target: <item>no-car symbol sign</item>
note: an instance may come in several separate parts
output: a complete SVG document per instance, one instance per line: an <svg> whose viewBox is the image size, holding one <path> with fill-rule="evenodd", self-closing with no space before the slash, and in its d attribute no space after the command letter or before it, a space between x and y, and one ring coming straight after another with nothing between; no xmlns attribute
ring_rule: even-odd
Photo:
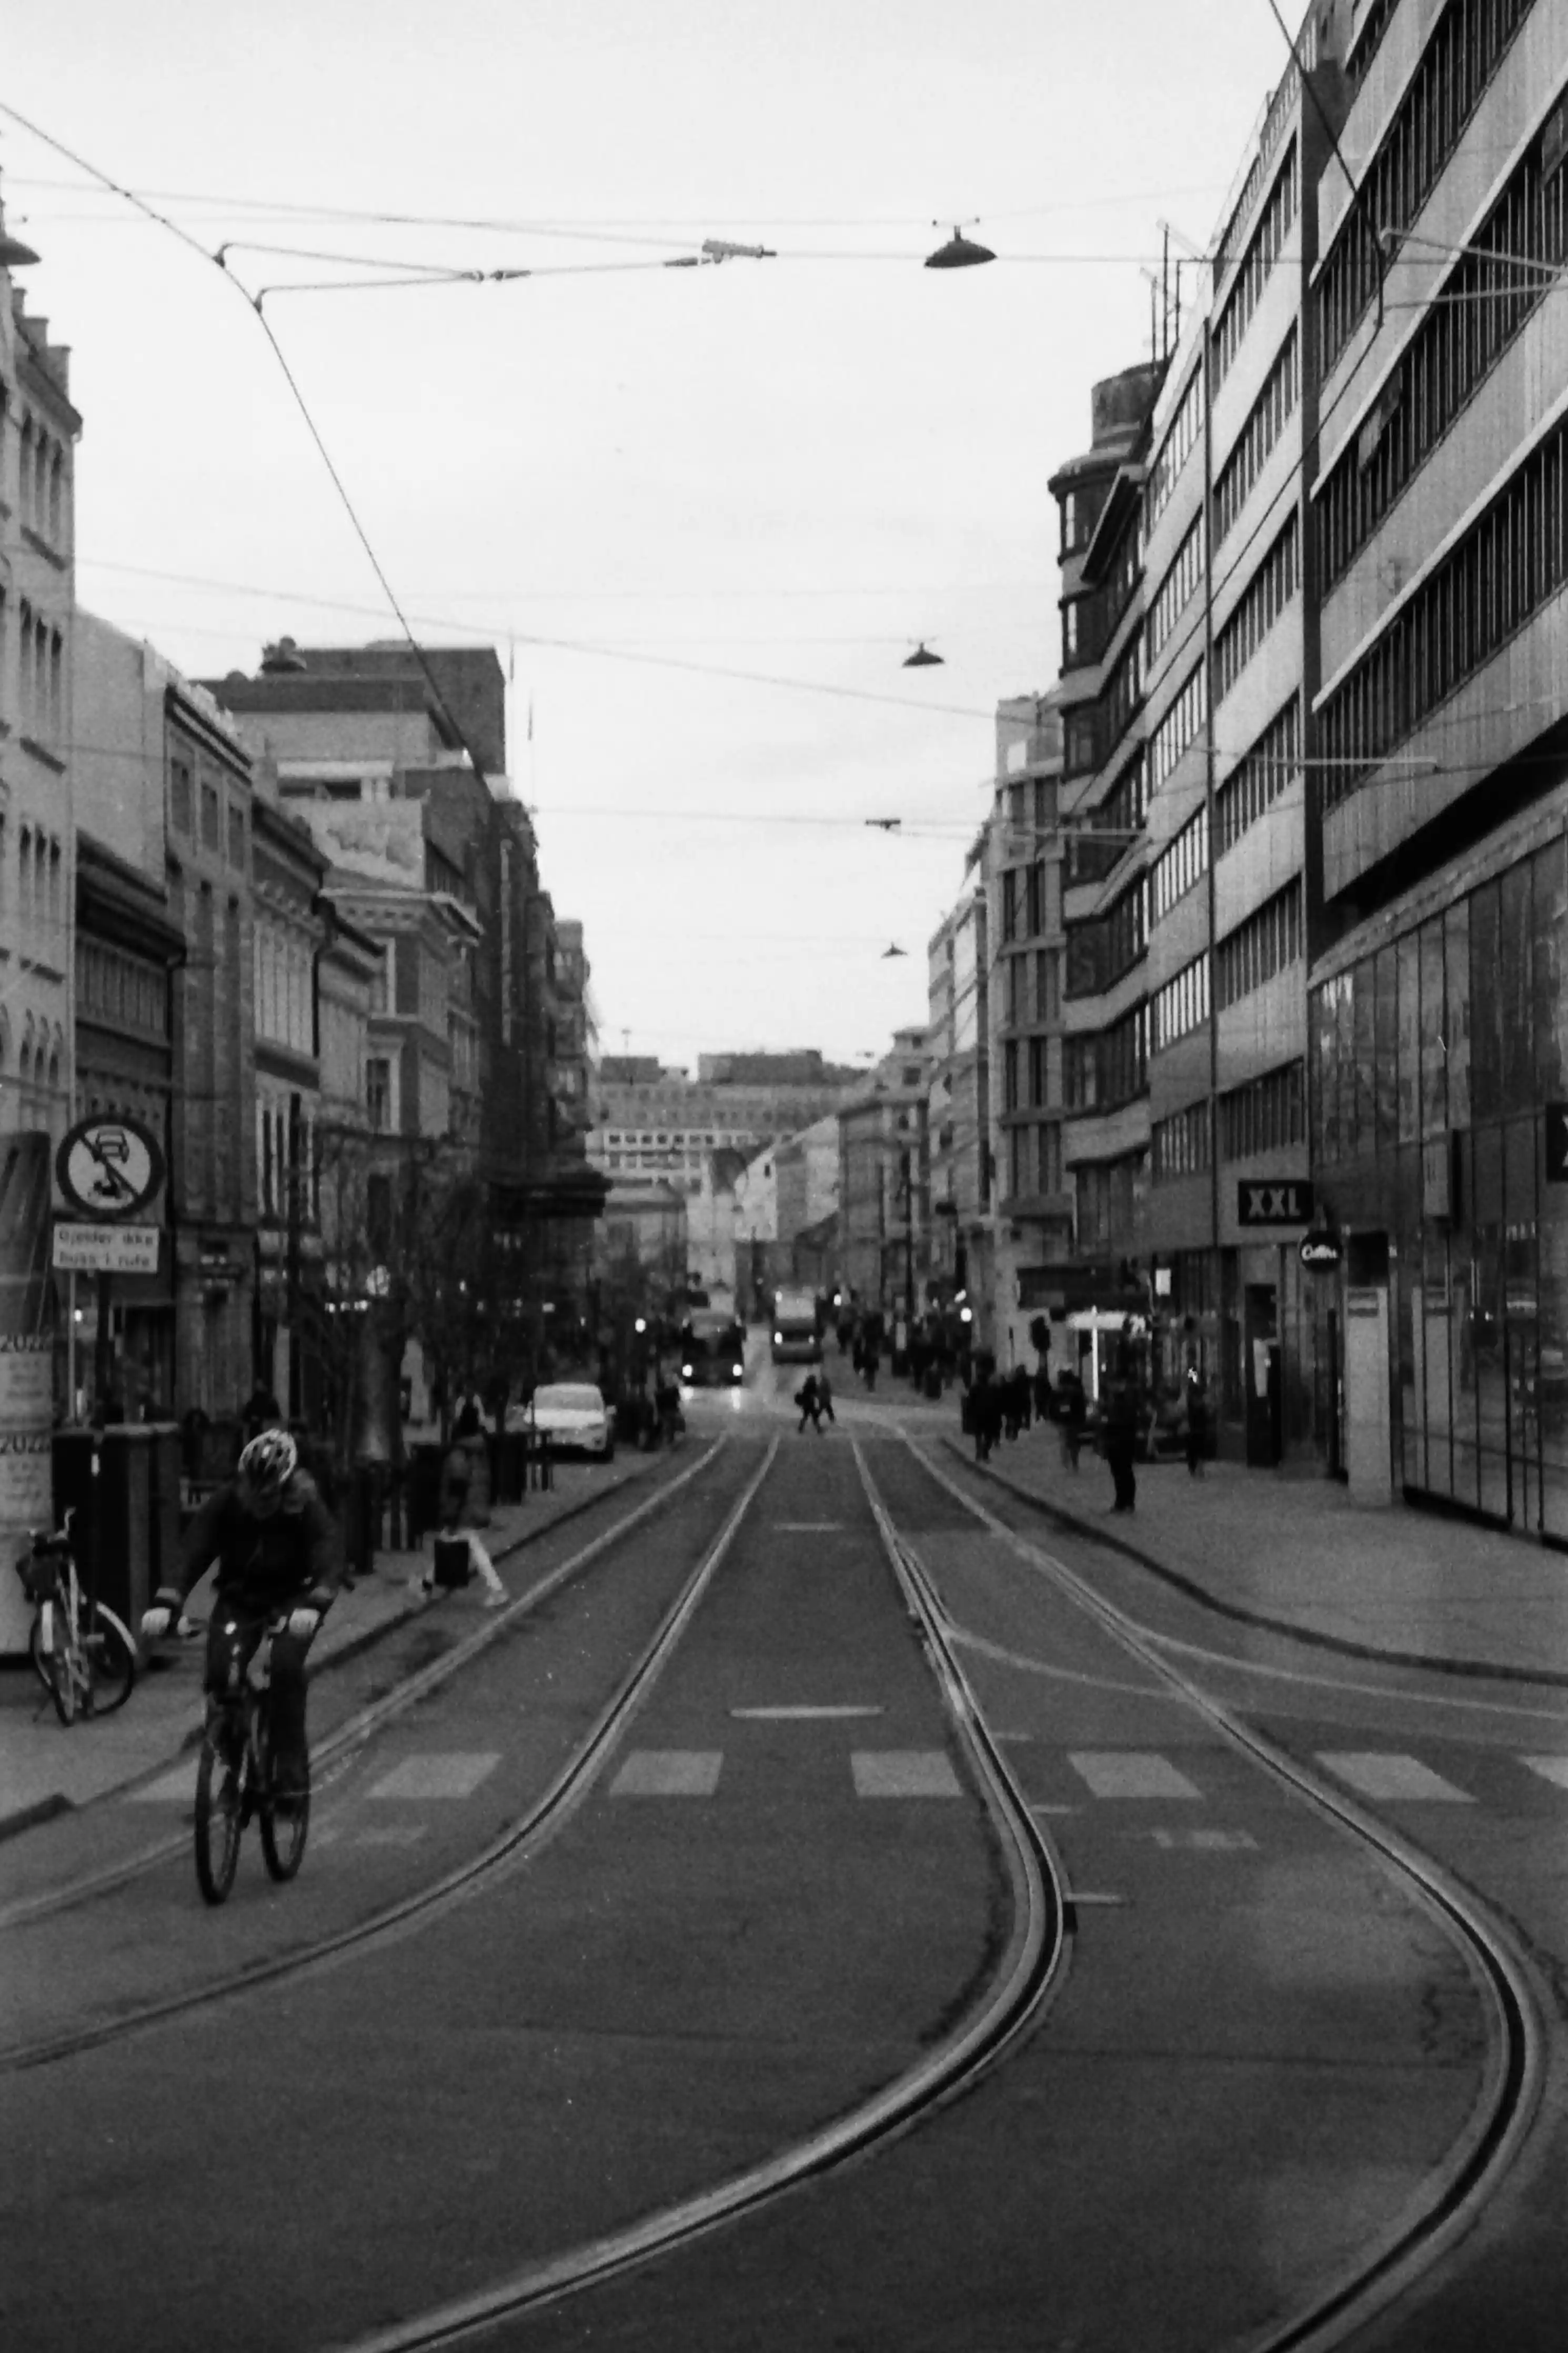
<svg viewBox="0 0 1568 2353"><path fill-rule="evenodd" d="M60 1190L74 1208L100 1220L134 1217L153 1197L164 1182L165 1165L163 1148L153 1133L136 1119L100 1114L78 1122L63 1138L56 1155L56 1173Z"/></svg>

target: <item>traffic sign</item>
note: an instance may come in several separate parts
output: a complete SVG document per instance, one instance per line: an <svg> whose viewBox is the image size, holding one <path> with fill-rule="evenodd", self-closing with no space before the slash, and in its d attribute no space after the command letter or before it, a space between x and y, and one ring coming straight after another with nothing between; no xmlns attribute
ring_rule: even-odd
<svg viewBox="0 0 1568 2353"><path fill-rule="evenodd" d="M1568 1183L1568 1103L1550 1102L1545 1104L1545 1179L1551 1183Z"/></svg>
<svg viewBox="0 0 1568 2353"><path fill-rule="evenodd" d="M1238 1181L1238 1224L1243 1227L1309 1224L1314 1209L1314 1187L1310 1180L1268 1179Z"/></svg>
<svg viewBox="0 0 1568 2353"><path fill-rule="evenodd" d="M159 1227L85 1223L57 1219L54 1226L53 1265L57 1271L100 1273L154 1273L158 1272L160 1231Z"/></svg>
<svg viewBox="0 0 1568 2353"><path fill-rule="evenodd" d="M78 1122L62 1139L56 1155L56 1176L61 1191L73 1207L96 1219L129 1219L143 1208L163 1185L165 1171L164 1155L156 1136L138 1120L98 1114Z"/></svg>

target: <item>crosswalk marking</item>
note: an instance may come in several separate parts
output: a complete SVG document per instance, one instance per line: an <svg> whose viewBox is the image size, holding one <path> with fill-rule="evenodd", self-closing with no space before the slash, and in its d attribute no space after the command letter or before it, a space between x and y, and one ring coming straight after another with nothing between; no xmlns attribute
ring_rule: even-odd
<svg viewBox="0 0 1568 2353"><path fill-rule="evenodd" d="M722 1751L656 1750L644 1749L629 1752L608 1790L611 1797L710 1797L716 1791L722 1762Z"/></svg>
<svg viewBox="0 0 1568 2353"><path fill-rule="evenodd" d="M778 1522L772 1524L774 1532L796 1533L819 1533L842 1532L845 1525L841 1522L816 1521L812 1522Z"/></svg>
<svg viewBox="0 0 1568 2353"><path fill-rule="evenodd" d="M1068 1762L1096 1797L1113 1799L1145 1799L1196 1800L1201 1792L1161 1754L1143 1751L1120 1752L1068 1752Z"/></svg>
<svg viewBox="0 0 1568 2353"><path fill-rule="evenodd" d="M1364 1796L1382 1800L1415 1800L1474 1803L1469 1795L1409 1755L1394 1752L1318 1752L1318 1761L1336 1777Z"/></svg>
<svg viewBox="0 0 1568 2353"><path fill-rule="evenodd" d="M366 1795L373 1799L466 1799L492 1772L500 1760L499 1752L433 1752L404 1758L369 1789Z"/></svg>
<svg viewBox="0 0 1568 2353"><path fill-rule="evenodd" d="M146 1784L127 1792L127 1801L134 1803L164 1803L194 1800L199 1758L194 1754L175 1767Z"/></svg>
<svg viewBox="0 0 1568 2353"><path fill-rule="evenodd" d="M852 1751L850 1761L857 1796L870 1799L915 1797L956 1798L963 1793L946 1752L939 1750L888 1751Z"/></svg>
<svg viewBox="0 0 1568 2353"><path fill-rule="evenodd" d="M734 1719L752 1721L795 1721L831 1720L876 1717L884 1713L880 1705L848 1704L802 1704L752 1705L731 1708L730 1714Z"/></svg>
<svg viewBox="0 0 1568 2353"><path fill-rule="evenodd" d="M1520 1761L1532 1772L1559 1787L1568 1789L1568 1756L1561 1755L1522 1756Z"/></svg>
<svg viewBox="0 0 1568 2353"><path fill-rule="evenodd" d="M1258 1841L1245 1831L1213 1828L1201 1828L1179 1831L1163 1828L1152 1831L1154 1843L1168 1851L1179 1849L1204 1852L1255 1851Z"/></svg>

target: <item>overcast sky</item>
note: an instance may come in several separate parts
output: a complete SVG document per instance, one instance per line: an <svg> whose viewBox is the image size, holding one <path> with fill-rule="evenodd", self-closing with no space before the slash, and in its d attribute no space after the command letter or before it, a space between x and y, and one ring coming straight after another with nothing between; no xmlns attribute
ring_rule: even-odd
<svg viewBox="0 0 1568 2353"><path fill-rule="evenodd" d="M494 642L514 677L508 716L513 787L536 811L543 878L560 913L584 920L604 1047L692 1065L700 1050L816 1045L840 1060L882 1051L893 1027L925 1018L925 942L962 885L963 853L984 811L997 698L1045 689L1057 672L1054 468L1088 443L1089 384L1146 356L1161 223L1204 245L1286 51L1268 0L374 0L54 1L7 16L0 99L89 164L144 195L248 290L329 280L334 290L268 293L262 307L395 594L427 643ZM265 639L361 643L397 628L257 317L215 266L7 117L0 119L8 226L39 250L27 300L74 353L79 599L199 676L255 670ZM345 286L408 264L559 273L505 282ZM975 219L998 264L948 275L920 267L952 225ZM709 237L770 246L778 258L668 269ZM901 667L921 639L945 666Z"/></svg>

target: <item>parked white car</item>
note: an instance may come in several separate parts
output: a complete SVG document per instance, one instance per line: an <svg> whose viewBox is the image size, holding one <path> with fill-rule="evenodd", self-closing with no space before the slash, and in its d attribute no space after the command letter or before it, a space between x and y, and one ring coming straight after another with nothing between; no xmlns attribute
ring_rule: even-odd
<svg viewBox="0 0 1568 2353"><path fill-rule="evenodd" d="M509 1419L513 1426L547 1434L555 1449L578 1450L611 1461L615 1451L615 1419L598 1387L590 1384L559 1383L539 1386L530 1404Z"/></svg>

